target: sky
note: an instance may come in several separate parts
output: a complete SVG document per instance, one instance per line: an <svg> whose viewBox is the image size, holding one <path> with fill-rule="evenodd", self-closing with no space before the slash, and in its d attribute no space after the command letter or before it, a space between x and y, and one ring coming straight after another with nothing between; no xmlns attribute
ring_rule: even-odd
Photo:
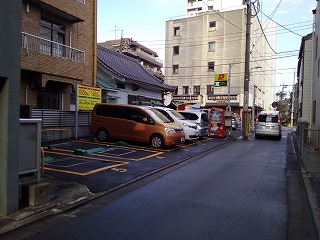
<svg viewBox="0 0 320 240"><path fill-rule="evenodd" d="M131 38L134 40L158 53L160 59L164 60L165 38L165 25L168 20L181 18L185 16L185 0L124 0L120 1L102 0L98 0L97 39L99 43L108 40L118 39L122 36L126 38ZM275 52L277 51L275 88L282 89L282 85L287 85L286 91L291 91L293 83L297 79L294 76L297 69L298 57L302 37L312 32L313 18L312 10L316 8L316 0L259 0L261 11L258 16L260 20L264 21L269 17L277 23L277 39Z"/></svg>

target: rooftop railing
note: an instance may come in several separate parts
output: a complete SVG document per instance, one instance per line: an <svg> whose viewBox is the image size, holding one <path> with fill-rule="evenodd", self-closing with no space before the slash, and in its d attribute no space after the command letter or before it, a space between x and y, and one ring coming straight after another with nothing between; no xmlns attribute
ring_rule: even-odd
<svg viewBox="0 0 320 240"><path fill-rule="evenodd" d="M85 52L75 48L56 42L45 39L28 33L22 32L22 40L21 47L27 49L27 51L32 50L32 51L36 51L54 56L63 58L80 63L84 63L85 61Z"/></svg>

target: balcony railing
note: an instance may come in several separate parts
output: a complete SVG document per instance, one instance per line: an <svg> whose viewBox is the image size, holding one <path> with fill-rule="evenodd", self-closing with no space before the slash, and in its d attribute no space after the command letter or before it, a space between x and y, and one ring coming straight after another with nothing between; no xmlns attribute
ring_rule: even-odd
<svg viewBox="0 0 320 240"><path fill-rule="evenodd" d="M163 65L163 61L159 58L153 56L139 49L137 49L137 53L141 56L143 56L148 59L151 59L157 62L162 65Z"/></svg>
<svg viewBox="0 0 320 240"><path fill-rule="evenodd" d="M320 131L319 129L315 130L309 129L304 129L304 143L305 147L309 148L311 150L316 151L320 151Z"/></svg>
<svg viewBox="0 0 320 240"><path fill-rule="evenodd" d="M61 44L57 42L52 41L36 36L23 32L22 33L22 40L21 47L27 49L27 51L31 50L36 51L58 57L65 58L69 60L81 63L85 63L85 52L71 47L66 45Z"/></svg>

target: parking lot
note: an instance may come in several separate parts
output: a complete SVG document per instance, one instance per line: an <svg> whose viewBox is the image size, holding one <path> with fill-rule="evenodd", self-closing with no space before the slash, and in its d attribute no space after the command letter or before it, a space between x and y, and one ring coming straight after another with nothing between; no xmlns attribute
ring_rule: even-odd
<svg viewBox="0 0 320 240"><path fill-rule="evenodd" d="M44 163L45 174L62 180L76 182L82 184L87 185L91 192L101 192L111 188L133 180L144 175L182 161L198 154L218 147L230 142L232 140L215 138L208 138L201 140L190 141L180 146L158 150L147 146L135 143L129 143L121 141L115 142L100 142L93 139L79 139L48 145L43 148L45 154Z"/></svg>

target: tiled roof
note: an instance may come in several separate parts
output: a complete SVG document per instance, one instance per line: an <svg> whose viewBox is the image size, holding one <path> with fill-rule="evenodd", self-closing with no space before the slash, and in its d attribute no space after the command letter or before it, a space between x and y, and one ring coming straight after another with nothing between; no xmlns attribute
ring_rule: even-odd
<svg viewBox="0 0 320 240"><path fill-rule="evenodd" d="M97 52L98 62L104 67L111 72L121 77L125 78L125 82L133 83L139 86L147 86L158 89L162 90L173 91L175 87L162 82L151 74L135 59L120 53L119 53L98 45L97 48Z"/></svg>

